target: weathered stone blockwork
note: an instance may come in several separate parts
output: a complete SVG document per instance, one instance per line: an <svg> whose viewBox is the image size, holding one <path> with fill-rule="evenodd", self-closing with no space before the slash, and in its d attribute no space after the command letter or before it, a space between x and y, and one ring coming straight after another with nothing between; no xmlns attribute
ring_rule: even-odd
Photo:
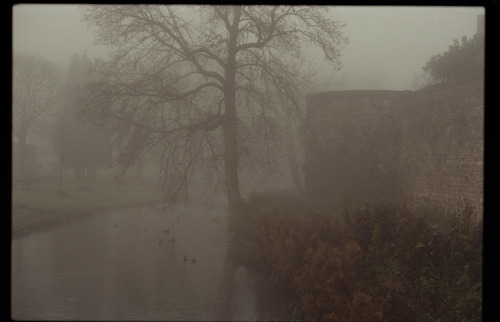
<svg viewBox="0 0 500 322"><path fill-rule="evenodd" d="M375 201L381 199L405 199L413 205L434 204L449 209L469 202L481 213L483 198L484 96L484 82L482 74L471 76L418 91L345 91L318 93L308 96L307 101L305 173L305 189L310 198L338 206L346 193L352 202Z"/></svg>
<svg viewBox="0 0 500 322"><path fill-rule="evenodd" d="M416 204L429 203L435 203L447 209L463 206L466 201L474 206L478 212L482 213L483 205L483 181L484 139L484 77L471 77L415 92L395 104L399 114L404 142L401 147L401 170L405 174L404 179L405 194Z"/></svg>
<svg viewBox="0 0 500 322"><path fill-rule="evenodd" d="M400 148L400 130L398 126L397 114L394 113L393 100L406 93L397 91L343 91L322 93L311 95L307 98L306 143L305 156L305 189L309 196L317 201L337 204L341 202L346 193L351 201L358 202L370 201L387 195L392 196L401 190L396 179L398 171Z"/></svg>

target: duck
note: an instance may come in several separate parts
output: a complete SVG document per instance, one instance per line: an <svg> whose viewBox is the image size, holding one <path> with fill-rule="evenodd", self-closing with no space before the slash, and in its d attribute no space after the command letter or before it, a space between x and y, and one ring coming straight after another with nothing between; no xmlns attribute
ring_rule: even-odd
<svg viewBox="0 0 500 322"><path fill-rule="evenodd" d="M192 263L196 263L196 259L194 256L191 261Z"/></svg>
<svg viewBox="0 0 500 322"><path fill-rule="evenodd" d="M184 256L184 261L187 261L188 259L185 254Z"/></svg>

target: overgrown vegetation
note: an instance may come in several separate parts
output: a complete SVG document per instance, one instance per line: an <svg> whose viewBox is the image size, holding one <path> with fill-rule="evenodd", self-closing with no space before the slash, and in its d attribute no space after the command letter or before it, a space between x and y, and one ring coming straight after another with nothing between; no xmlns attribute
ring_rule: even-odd
<svg viewBox="0 0 500 322"><path fill-rule="evenodd" d="M303 202L285 194L270 196L254 194L239 213L234 215L229 227L232 234L233 258L270 269L275 279L285 282L295 293L301 314L300 318L312 321L326 320L347 321L440 321L476 321L481 319L482 309L482 220L477 220L471 207L466 207L446 220L437 220L431 223L427 217L418 215L403 206L396 206L387 202L355 209L351 209L346 202L342 213L330 213L314 210Z"/></svg>

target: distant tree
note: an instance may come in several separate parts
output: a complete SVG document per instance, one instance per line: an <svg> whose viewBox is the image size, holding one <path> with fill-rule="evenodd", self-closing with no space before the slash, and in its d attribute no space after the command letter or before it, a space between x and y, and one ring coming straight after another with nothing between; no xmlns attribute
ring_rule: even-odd
<svg viewBox="0 0 500 322"><path fill-rule="evenodd" d="M54 127L53 138L54 150L56 154L59 159L59 190L57 191L63 192L64 170L66 160L67 150L69 147L69 141L67 135L69 131L68 124L63 117L59 117Z"/></svg>
<svg viewBox="0 0 500 322"><path fill-rule="evenodd" d="M233 210L241 201L238 172L243 159L259 161L255 148L262 137L275 131L276 106L263 104L269 91L288 97L291 104L286 105L293 116L301 113L293 98L304 84L304 78L290 67L304 61L311 46L318 46L325 55L325 60L335 66L339 66L339 49L346 41L341 32L341 25L326 15L328 7L270 6L154 6L147 5L113 6L89 6L84 9L84 19L97 28L99 43L117 47L113 57L96 71L81 104L82 111L97 122L110 127L116 131L121 147L118 159L125 170L142 154L156 144L162 146L161 159L163 185L167 200L174 200L184 191L194 167L201 163L224 183L229 206Z"/></svg>
<svg viewBox="0 0 500 322"><path fill-rule="evenodd" d="M460 43L458 39L454 39L453 44L449 46L449 50L441 54L433 55L422 69L425 72L429 73L430 76L439 82L447 80L476 71L481 71L484 67L484 40L482 36L476 33L472 38L469 39L465 36L463 36Z"/></svg>
<svg viewBox="0 0 500 322"><path fill-rule="evenodd" d="M60 92L61 80L61 71L57 66L45 58L28 54L15 54L13 58L13 72L12 89L13 101L12 112L13 135L17 142L19 150L21 174L25 172L25 159L28 137L35 133L39 133L50 115L57 108L58 96Z"/></svg>
<svg viewBox="0 0 500 322"><path fill-rule="evenodd" d="M66 164L74 168L75 174L80 180L81 186L85 186L87 172L105 164L110 164L110 147L109 136L90 124L78 118L76 106L76 98L79 89L88 78L91 65L92 64L85 51L81 58L79 54L74 54L71 59L67 74L68 74L61 106L58 115L58 120L54 134L54 144L56 152L60 160L60 188L62 191L62 181L63 169Z"/></svg>

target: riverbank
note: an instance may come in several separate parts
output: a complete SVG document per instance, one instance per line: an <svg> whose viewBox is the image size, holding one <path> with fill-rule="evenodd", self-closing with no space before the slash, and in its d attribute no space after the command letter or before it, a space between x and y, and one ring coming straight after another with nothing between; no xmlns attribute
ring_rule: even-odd
<svg viewBox="0 0 500 322"><path fill-rule="evenodd" d="M64 192L58 191L56 184L49 178L41 181L40 186L27 189L12 189L11 213L12 227L12 239L52 227L65 222L77 220L93 214L108 210L156 204L161 201L161 195L155 185L145 181L119 186L110 179L97 179L87 184L85 188L78 187L76 183L71 181L67 182Z"/></svg>

